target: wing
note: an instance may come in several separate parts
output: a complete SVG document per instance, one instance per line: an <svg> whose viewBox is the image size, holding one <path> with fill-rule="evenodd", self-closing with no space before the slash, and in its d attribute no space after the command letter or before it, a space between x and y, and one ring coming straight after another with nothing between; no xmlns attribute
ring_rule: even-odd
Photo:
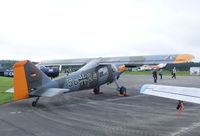
<svg viewBox="0 0 200 136"><path fill-rule="evenodd" d="M140 91L140 93L161 97L173 99L178 100L190 102L200 104L200 88L181 87L172 86L156 85L150 84L146 84L145 86L144 84Z"/></svg>
<svg viewBox="0 0 200 136"><path fill-rule="evenodd" d="M174 64L178 63L182 63L190 61L194 58L194 56L189 54L177 54L175 55L160 55L142 56L134 56L116 57L112 57L100 58L101 59L100 65L101 64L108 64L112 63L129 65L135 64L133 65L141 64L139 65L146 64L155 64L166 63L164 64L170 63L174 63ZM50 66L59 65L84 65L91 61L91 60L98 59L100 59L98 58L87 58L83 59L75 59L57 60L51 60L41 61L38 65Z"/></svg>
<svg viewBox="0 0 200 136"><path fill-rule="evenodd" d="M69 92L71 90L67 89L53 88L46 88L48 89L37 90L39 91L34 91L29 94L29 96L33 96L33 97L37 96L44 97L51 97L65 93Z"/></svg>

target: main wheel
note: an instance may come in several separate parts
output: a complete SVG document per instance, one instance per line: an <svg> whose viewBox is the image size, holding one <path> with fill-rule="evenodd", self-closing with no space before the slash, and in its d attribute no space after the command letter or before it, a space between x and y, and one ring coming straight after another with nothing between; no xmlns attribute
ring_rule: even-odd
<svg viewBox="0 0 200 136"><path fill-rule="evenodd" d="M93 90L94 94L99 94L100 90L99 92L99 88L94 88Z"/></svg>
<svg viewBox="0 0 200 136"><path fill-rule="evenodd" d="M99 94L103 94L104 93L100 92L100 88L98 87L97 87L93 89L93 91L95 95Z"/></svg>
<svg viewBox="0 0 200 136"><path fill-rule="evenodd" d="M32 103L32 107L35 107L37 103L34 101Z"/></svg>
<svg viewBox="0 0 200 136"><path fill-rule="evenodd" d="M121 95L126 95L126 89L123 85L122 88L121 86L119 91Z"/></svg>

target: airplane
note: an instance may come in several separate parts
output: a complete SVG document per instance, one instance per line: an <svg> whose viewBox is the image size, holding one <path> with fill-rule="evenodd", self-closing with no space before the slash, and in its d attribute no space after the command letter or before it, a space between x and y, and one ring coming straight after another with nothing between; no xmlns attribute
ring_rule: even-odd
<svg viewBox="0 0 200 136"><path fill-rule="evenodd" d="M58 77L59 75L59 68L57 67L47 67L43 66L39 66L37 67L49 77L52 78Z"/></svg>
<svg viewBox="0 0 200 136"><path fill-rule="evenodd" d="M13 77L14 75L14 74L13 70L5 70L4 72L4 76L7 77Z"/></svg>
<svg viewBox="0 0 200 136"><path fill-rule="evenodd" d="M13 73L14 75L13 70L9 70L5 68L2 67L0 63L0 76L11 77L13 77Z"/></svg>
<svg viewBox="0 0 200 136"><path fill-rule="evenodd" d="M7 77L13 77L14 75L14 74L13 70L4 69L0 69L0 76Z"/></svg>
<svg viewBox="0 0 200 136"><path fill-rule="evenodd" d="M48 76L48 77L53 78L60 76L59 75L59 71L58 67L49 67L41 66L38 68ZM3 69L0 68L0 76L7 77L11 77L11 79L14 75L14 71L12 70L5 69L1 68Z"/></svg>
<svg viewBox="0 0 200 136"><path fill-rule="evenodd" d="M139 71L143 71L156 69L160 69L164 68L167 64L160 63L162 64L154 65L143 65L136 70Z"/></svg>
<svg viewBox="0 0 200 136"><path fill-rule="evenodd" d="M18 100L25 99L32 97L36 97L36 100L32 102L32 106L35 107L39 101L40 97L51 97L65 93L83 90L88 89L93 89L94 94L101 94L100 90L100 86L104 84L109 84L114 82L116 85L116 89L119 93L120 96L126 96L126 88L119 85L118 80L120 76L125 70L125 64L146 64L151 63L149 64L162 63L182 63L190 61L195 57L189 54L180 54L178 55L166 55L142 56L120 57L100 58L80 59L70 60L66 60L48 61L52 64L65 64L69 65L72 64L74 65L75 63L81 65L86 64L78 70L67 75L62 76L52 80L37 67L33 63L28 60L22 61L17 62L14 66L14 100ZM40 65L44 65L44 63L40 63Z"/></svg>

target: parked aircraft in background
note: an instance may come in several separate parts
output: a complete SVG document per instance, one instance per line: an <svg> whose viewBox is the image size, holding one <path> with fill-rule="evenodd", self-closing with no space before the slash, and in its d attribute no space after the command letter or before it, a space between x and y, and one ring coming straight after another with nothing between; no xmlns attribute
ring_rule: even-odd
<svg viewBox="0 0 200 136"><path fill-rule="evenodd" d="M167 64L159 64L157 65L143 65L136 70L141 71L146 71L156 69L160 69L166 67Z"/></svg>
<svg viewBox="0 0 200 136"><path fill-rule="evenodd" d="M36 106L37 103L40 97L53 97L53 96L65 93L83 90L88 89L92 89L95 94L100 94L100 86L104 84L109 84L114 82L116 85L116 89L119 93L120 96L126 96L126 87L119 85L118 80L120 76L125 70L125 64L144 64L167 63L182 63L187 62L194 58L192 55L186 54L182 54L180 55L171 55L143 56L121 57L85 59L58 60L56 61L45 61L36 66L28 60L22 61L17 62L14 66L14 100L18 100L25 99L31 97L38 97L34 102L33 100L32 106ZM76 71L53 80L49 79L41 70L37 68L38 66L49 65L76 65L84 65L83 67Z"/></svg>
<svg viewBox="0 0 200 136"><path fill-rule="evenodd" d="M53 78L60 76L59 75L59 68L57 67L49 67L41 66L39 69L47 75L48 77ZM0 76L9 77L13 77L14 75L14 71L12 70L4 69L0 69Z"/></svg>
<svg viewBox="0 0 200 136"><path fill-rule="evenodd" d="M41 66L38 68L48 76L48 77L53 78L60 76L59 75L59 68L54 66L55 67L49 67Z"/></svg>
<svg viewBox="0 0 200 136"><path fill-rule="evenodd" d="M5 70L4 72L4 76L9 77L13 77L14 75L14 71L12 70Z"/></svg>
<svg viewBox="0 0 200 136"><path fill-rule="evenodd" d="M0 70L0 76L9 77L13 77L14 75L14 74L13 70L10 70L2 68Z"/></svg>

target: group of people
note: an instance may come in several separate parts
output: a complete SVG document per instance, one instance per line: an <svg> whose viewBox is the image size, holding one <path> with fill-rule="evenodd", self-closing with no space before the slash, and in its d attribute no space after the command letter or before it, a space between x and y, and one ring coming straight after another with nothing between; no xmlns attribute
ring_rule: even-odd
<svg viewBox="0 0 200 136"><path fill-rule="evenodd" d="M157 69L155 68L152 73L154 81L154 83L157 83ZM176 79L176 67L174 67L171 72L172 76L172 78ZM164 78L163 77L163 70L161 69L160 68L159 73L160 79Z"/></svg>

